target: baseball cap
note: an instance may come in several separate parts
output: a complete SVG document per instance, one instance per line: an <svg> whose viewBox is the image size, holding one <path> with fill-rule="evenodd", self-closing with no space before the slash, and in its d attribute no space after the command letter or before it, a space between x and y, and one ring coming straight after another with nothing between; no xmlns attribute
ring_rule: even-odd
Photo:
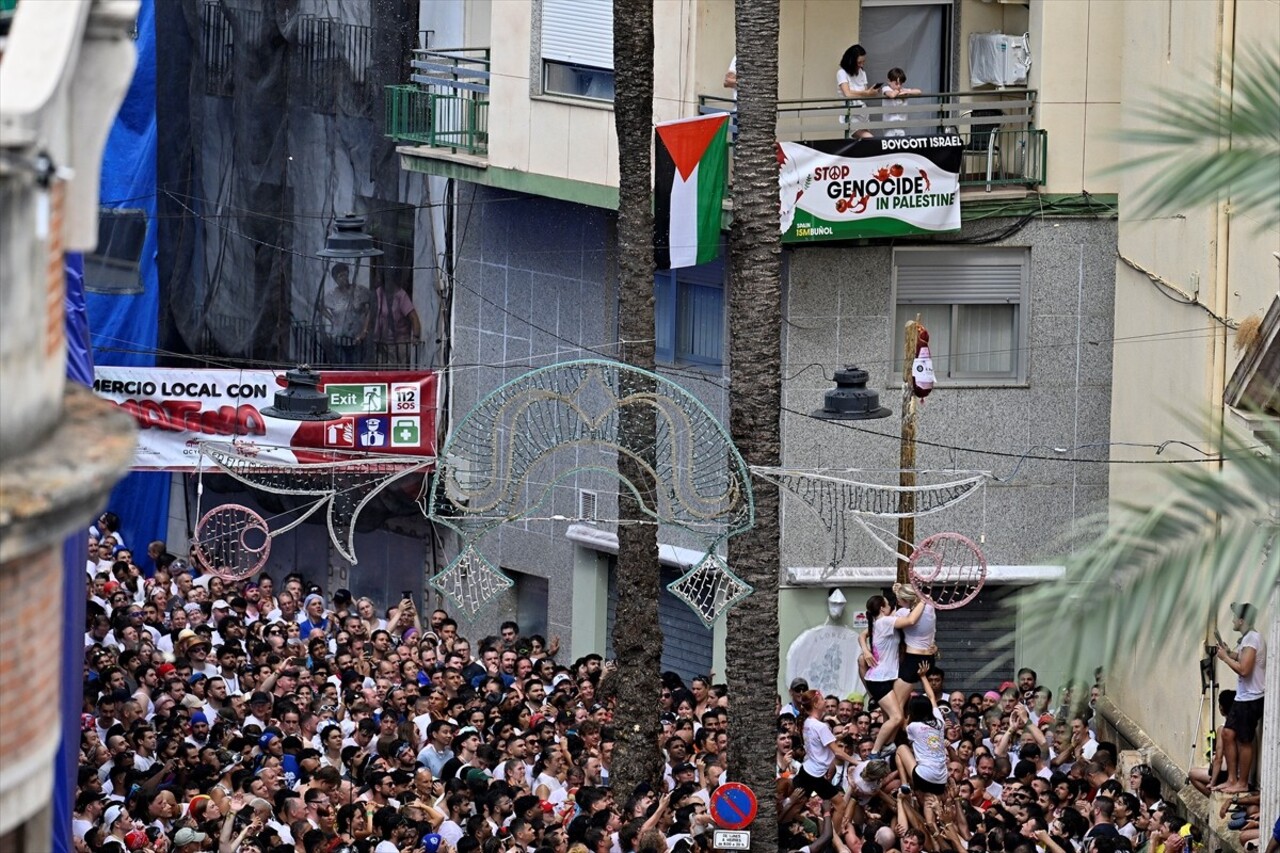
<svg viewBox="0 0 1280 853"><path fill-rule="evenodd" d="M567 673L562 672L556 675L552 680L552 688L553 690L563 682L571 680L571 676Z"/></svg>
<svg viewBox="0 0 1280 853"><path fill-rule="evenodd" d="M173 839L173 844L178 847L193 843L202 843L207 840L209 836L205 833L199 832L189 827L183 827L177 831Z"/></svg>
<svg viewBox="0 0 1280 853"><path fill-rule="evenodd" d="M194 685L198 682L207 678L205 674L201 672L196 672L189 677L188 682L190 685Z"/></svg>
<svg viewBox="0 0 1280 853"><path fill-rule="evenodd" d="M131 851L140 850L147 846L148 838L145 831L135 829L125 835L124 840L127 849Z"/></svg>
<svg viewBox="0 0 1280 853"><path fill-rule="evenodd" d="M422 842L423 849L428 853L438 853L440 847L443 840L441 835L437 833L429 833L423 837Z"/></svg>
<svg viewBox="0 0 1280 853"><path fill-rule="evenodd" d="M270 743L277 738L276 732L268 731L263 733L259 739L258 743L258 747L265 750Z"/></svg>
<svg viewBox="0 0 1280 853"><path fill-rule="evenodd" d="M347 588L338 588L333 594L332 598L335 603L350 603L352 600L352 594Z"/></svg>
<svg viewBox="0 0 1280 853"><path fill-rule="evenodd" d="M109 830L125 813L124 807L120 805L112 805L105 810L104 817L104 826Z"/></svg>
<svg viewBox="0 0 1280 853"><path fill-rule="evenodd" d="M264 691L256 691L251 694L249 701L249 704L271 703L272 699L271 695Z"/></svg>
<svg viewBox="0 0 1280 853"><path fill-rule="evenodd" d="M218 599L212 604L212 609L230 609L230 604L226 600L222 599Z"/></svg>
<svg viewBox="0 0 1280 853"><path fill-rule="evenodd" d="M789 689L792 691L806 691L809 689L809 685L806 679L802 677L797 677L791 681Z"/></svg>
<svg viewBox="0 0 1280 853"><path fill-rule="evenodd" d="M694 765L688 762L679 764L672 768L672 773L673 775L685 772L695 772L696 769Z"/></svg>

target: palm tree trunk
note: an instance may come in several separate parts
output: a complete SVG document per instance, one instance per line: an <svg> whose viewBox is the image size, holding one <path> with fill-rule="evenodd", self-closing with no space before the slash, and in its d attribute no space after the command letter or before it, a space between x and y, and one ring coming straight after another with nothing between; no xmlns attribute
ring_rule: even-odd
<svg viewBox="0 0 1280 853"><path fill-rule="evenodd" d="M648 370L654 369L654 293L653 220L650 197L654 41L652 0L614 0L615 120L619 153L619 208L617 222L621 356L628 364ZM625 486L619 489L617 600L613 640L619 667L610 676L609 693L617 697L615 754L611 783L624 799L640 781L656 787L660 780L662 760L658 745L660 727L656 697L662 640L658 616L659 573L656 523L642 512L639 500ZM651 466L656 422L654 410L648 405L623 408L619 414L620 445L635 450L637 457L619 453L618 475L640 491L640 501L653 508L655 485L638 462L647 457ZM652 384L625 377L622 393L652 392Z"/></svg>
<svg viewBox="0 0 1280 853"><path fill-rule="evenodd" d="M736 0L736 13L739 134L734 157L734 221L731 234L730 317L731 388L730 421L735 443L749 465L776 466L780 461L780 378L781 360L780 245L778 211L778 165L775 157L779 0ZM776 487L757 478L754 483L755 527L730 541L729 563L756 591L727 616L726 660L730 702L729 775L753 788L760 806L752 829L752 850L773 852L777 846L774 753L767 746L775 739L775 693L778 671L779 495Z"/></svg>

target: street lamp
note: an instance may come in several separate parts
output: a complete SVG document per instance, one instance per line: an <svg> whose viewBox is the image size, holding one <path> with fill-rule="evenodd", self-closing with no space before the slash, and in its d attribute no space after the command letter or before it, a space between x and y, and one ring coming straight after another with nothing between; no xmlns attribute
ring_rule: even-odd
<svg viewBox="0 0 1280 853"><path fill-rule="evenodd" d="M286 372L286 387L275 392L273 406L263 407L262 414L279 419L297 421L327 421L339 418L340 414L330 409L328 395L319 389L320 376L305 365Z"/></svg>
<svg viewBox="0 0 1280 853"><path fill-rule="evenodd" d="M893 413L887 408L880 406L879 393L866 387L869 376L867 371L852 365L847 365L842 369L836 371L833 378L837 387L824 393L824 407L813 412L811 416L819 419L840 420L856 420L884 418Z"/></svg>
<svg viewBox="0 0 1280 853"><path fill-rule="evenodd" d="M372 298L370 274L370 264L361 264L362 260L384 255L382 250L375 248L373 238L365 231L366 219L351 212L337 217L324 245L316 254L325 261L312 322L313 330L322 346L325 361L341 365L362 363L371 322ZM332 291L327 286L331 278L334 283Z"/></svg>

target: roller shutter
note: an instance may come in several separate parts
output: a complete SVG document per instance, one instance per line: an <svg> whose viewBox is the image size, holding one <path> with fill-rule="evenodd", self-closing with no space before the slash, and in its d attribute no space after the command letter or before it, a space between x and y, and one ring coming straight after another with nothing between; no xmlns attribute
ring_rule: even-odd
<svg viewBox="0 0 1280 853"><path fill-rule="evenodd" d="M945 686L948 691L960 689L967 693L997 689L1002 681L1012 680L1015 668L1013 660L1015 622L1012 595L1015 588L1007 585L989 586L984 587L976 598L962 608L938 612L937 640L940 653L938 664L945 673ZM1007 660L1001 667L979 680L974 674L998 657Z"/></svg>
<svg viewBox="0 0 1280 853"><path fill-rule="evenodd" d="M613 12L611 0L543 0L541 10L541 53L542 59L609 70L613 70Z"/></svg>
<svg viewBox="0 0 1280 853"><path fill-rule="evenodd" d="M712 631L706 628L690 608L667 590L666 585L680 578L684 570L663 566L661 571L659 605L659 619L663 634L663 646L661 658L661 671L675 671L688 683L693 676L709 674L712 662ZM613 657L612 638L616 612L616 557L609 556L609 597L607 613L608 635L608 659Z"/></svg>

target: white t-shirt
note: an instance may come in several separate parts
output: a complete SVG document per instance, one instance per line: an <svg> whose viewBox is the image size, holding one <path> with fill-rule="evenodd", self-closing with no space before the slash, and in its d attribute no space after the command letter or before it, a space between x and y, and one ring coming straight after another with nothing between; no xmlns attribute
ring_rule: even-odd
<svg viewBox="0 0 1280 853"><path fill-rule="evenodd" d="M841 84L846 84L852 89L860 91L868 90L869 86L865 69L859 69L855 75L851 77L841 66L837 71L836 79L837 85L837 95L841 98L845 97L844 93L841 88ZM866 106L862 100L851 100L849 105L857 107Z"/></svg>
<svg viewBox="0 0 1280 853"><path fill-rule="evenodd" d="M935 645L937 616L935 607L931 603L926 603L920 618L916 624L903 629L903 638L908 649L929 649Z"/></svg>
<svg viewBox="0 0 1280 853"><path fill-rule="evenodd" d="M934 708L934 718L937 725L920 722L910 722L906 729L917 764L916 772L923 780L944 786L947 781L947 753L942 731L944 720L939 710Z"/></svg>
<svg viewBox="0 0 1280 853"><path fill-rule="evenodd" d="M1255 649L1255 663L1251 674L1247 677L1241 676L1238 681L1236 701L1252 701L1263 697L1265 680L1265 644L1259 632L1251 630L1241 638L1237 651L1238 656L1246 647Z"/></svg>
<svg viewBox="0 0 1280 853"><path fill-rule="evenodd" d="M870 803L875 793L879 788L882 782L866 780L863 774L870 761L863 761L849 776L849 792L864 806Z"/></svg>
<svg viewBox="0 0 1280 853"><path fill-rule="evenodd" d="M880 616L873 622L871 643L876 664L867 671L867 681L891 681L897 678L899 670L899 636L894 626L896 619L909 613L906 608L899 608L896 612L888 616Z"/></svg>
<svg viewBox="0 0 1280 853"><path fill-rule="evenodd" d="M901 107L907 104L906 98L894 98L895 91L887 84L881 88L881 94L887 99L881 103L887 109L891 107ZM883 117L885 121L907 121L907 115L899 113L890 113L886 112Z"/></svg>
<svg viewBox="0 0 1280 853"><path fill-rule="evenodd" d="M802 766L805 772L816 778L823 778L834 761L835 755L830 746L837 738L826 723L813 717L806 717L803 726L803 738L805 750L805 758Z"/></svg>

